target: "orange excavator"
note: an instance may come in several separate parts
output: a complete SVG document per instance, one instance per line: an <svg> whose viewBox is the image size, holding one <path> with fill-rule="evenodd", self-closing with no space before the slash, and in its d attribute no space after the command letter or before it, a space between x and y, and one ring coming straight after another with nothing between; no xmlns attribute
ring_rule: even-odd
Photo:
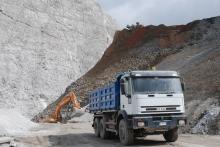
<svg viewBox="0 0 220 147"><path fill-rule="evenodd" d="M52 112L51 116L45 121L51 123L55 123L61 121L61 116L60 112L63 107L69 103L72 103L73 108L76 109L80 109L81 107L80 108L80 104L77 100L77 98L74 92L70 92L65 96L63 97L61 101L57 104L54 112Z"/></svg>

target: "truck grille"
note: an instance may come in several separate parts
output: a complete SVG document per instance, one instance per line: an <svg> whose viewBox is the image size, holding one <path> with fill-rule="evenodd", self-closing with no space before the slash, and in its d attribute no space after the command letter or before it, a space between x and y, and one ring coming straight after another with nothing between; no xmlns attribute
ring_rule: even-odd
<svg viewBox="0 0 220 147"><path fill-rule="evenodd" d="M142 113L146 113L161 112L179 112L181 111L176 109L181 105L168 105L166 106L142 106L140 107L146 109L143 111L140 112Z"/></svg>

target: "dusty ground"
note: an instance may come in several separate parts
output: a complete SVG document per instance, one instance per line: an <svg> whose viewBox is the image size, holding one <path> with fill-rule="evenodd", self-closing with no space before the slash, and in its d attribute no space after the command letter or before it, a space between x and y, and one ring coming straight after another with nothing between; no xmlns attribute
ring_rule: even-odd
<svg viewBox="0 0 220 147"><path fill-rule="evenodd" d="M41 124L37 127L33 128L29 133L14 136L16 145L19 147L69 147L73 146L86 147L98 147L107 146L105 147L121 146L118 139L105 140L95 137L93 132L93 128L91 126L91 122L80 121L80 122L71 123L65 124ZM186 134L180 136L178 141L174 143L166 143L161 135L152 136L148 136L143 139L138 139L134 145L135 146L148 146L152 147L153 146L170 147L174 146L179 147L215 147L220 146L220 136L207 136ZM8 147L8 143L0 146L3 147Z"/></svg>

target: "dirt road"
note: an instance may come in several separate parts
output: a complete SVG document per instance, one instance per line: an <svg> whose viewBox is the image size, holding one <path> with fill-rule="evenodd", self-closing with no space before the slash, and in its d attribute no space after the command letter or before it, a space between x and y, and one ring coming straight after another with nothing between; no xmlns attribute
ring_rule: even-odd
<svg viewBox="0 0 220 147"><path fill-rule="evenodd" d="M70 147L74 146L83 147L110 147L121 146L118 139L107 140L103 140L94 136L93 130L91 126L91 122L77 122L79 123L61 124L43 124L36 128L35 128L29 133L18 136L15 137L15 141L18 147ZM163 138L163 137L159 135L155 136L148 136L143 139L138 139L134 145L138 147L145 146L154 147L152 146L169 147L174 147L172 146L179 147L216 147L220 146L220 136L209 136L184 134L180 136L178 141L174 143L166 143Z"/></svg>

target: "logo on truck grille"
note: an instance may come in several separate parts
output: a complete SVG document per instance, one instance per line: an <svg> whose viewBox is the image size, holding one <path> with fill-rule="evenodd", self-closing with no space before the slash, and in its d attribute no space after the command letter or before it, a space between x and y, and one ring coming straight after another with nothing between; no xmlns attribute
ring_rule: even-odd
<svg viewBox="0 0 220 147"><path fill-rule="evenodd" d="M166 107L157 107L157 111L166 111Z"/></svg>

